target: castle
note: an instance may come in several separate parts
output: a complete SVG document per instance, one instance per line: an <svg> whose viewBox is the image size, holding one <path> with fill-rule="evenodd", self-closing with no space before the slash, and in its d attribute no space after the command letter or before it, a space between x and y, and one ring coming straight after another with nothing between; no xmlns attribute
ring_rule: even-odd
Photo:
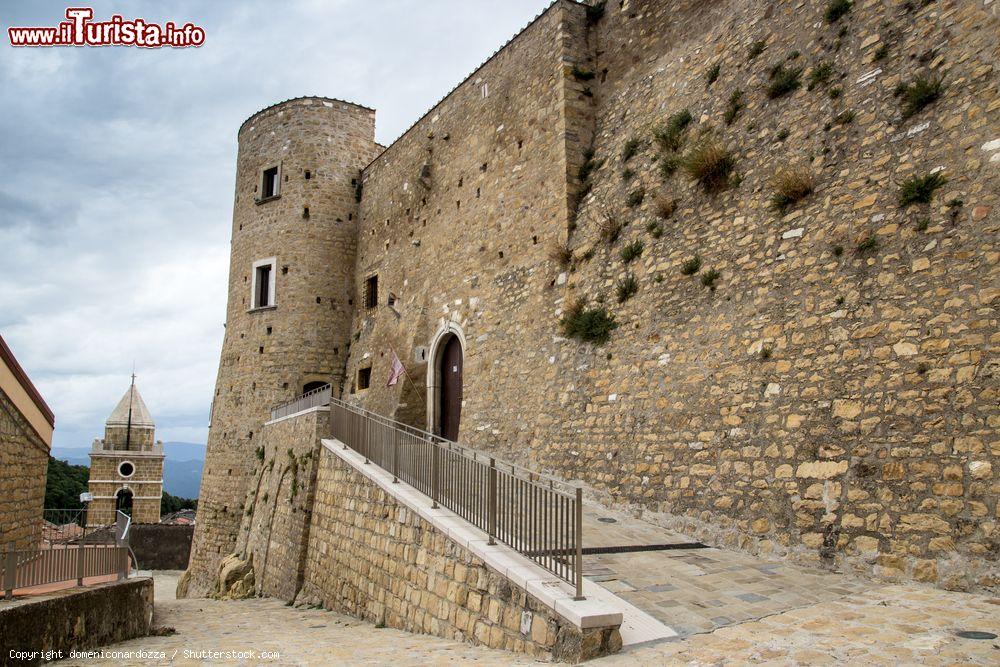
<svg viewBox="0 0 1000 667"><path fill-rule="evenodd" d="M331 533L329 480L341 479L318 444L330 429L322 412L276 421L271 408L330 382L335 397L564 479L580 479L601 499L713 544L849 570L880 579L921 581L958 590L998 590L998 456L997 327L1000 172L997 4L985 0L846 4L838 14L824 2L615 0L597 7L557 0L386 148L374 142L375 110L333 98L300 97L260 110L240 126L225 337L216 386L191 564L183 584L189 594L216 593L235 557L246 589L290 599L309 589L333 607L360 610L369 591L354 571L350 595L324 582L352 532ZM386 385L396 355L411 381Z"/></svg>

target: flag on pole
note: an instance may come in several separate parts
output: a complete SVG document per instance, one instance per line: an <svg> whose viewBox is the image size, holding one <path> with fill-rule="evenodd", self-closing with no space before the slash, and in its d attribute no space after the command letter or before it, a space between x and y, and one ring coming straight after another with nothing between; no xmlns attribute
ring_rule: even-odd
<svg viewBox="0 0 1000 667"><path fill-rule="evenodd" d="M405 372L405 369L394 350L391 364L389 377L386 386L394 386Z"/></svg>

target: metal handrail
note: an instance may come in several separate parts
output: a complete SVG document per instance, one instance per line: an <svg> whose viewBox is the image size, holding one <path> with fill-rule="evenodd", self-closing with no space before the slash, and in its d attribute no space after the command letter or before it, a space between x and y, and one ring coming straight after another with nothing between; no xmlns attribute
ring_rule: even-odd
<svg viewBox="0 0 1000 667"><path fill-rule="evenodd" d="M430 498L433 507L443 506L487 533L490 545L499 540L575 587L577 599L583 599L582 564L582 488L509 464L499 463L495 458L332 397L330 403L332 433L339 441L365 457L365 463L374 463L393 475L393 483L403 481Z"/></svg>
<svg viewBox="0 0 1000 667"><path fill-rule="evenodd" d="M274 407L271 411L271 418L272 420L284 417L317 406L327 405L332 394L332 386L327 384L304 393L292 400Z"/></svg>
<svg viewBox="0 0 1000 667"><path fill-rule="evenodd" d="M83 545L38 549L17 549L11 543L0 556L0 578L6 599L11 599L15 589L29 588L65 582L74 582L78 586L83 586L85 578L106 576L116 574L119 580L126 578L129 569L128 548L120 546L98 545Z"/></svg>
<svg viewBox="0 0 1000 667"><path fill-rule="evenodd" d="M496 459L488 454L471 448L430 432L390 418L357 405L349 403L340 399L330 398L330 404L345 406L362 413L373 419L435 442L448 446L453 450L463 452L474 460L485 461L493 459L499 468L507 469L510 474L514 474L536 482L543 481L562 489L567 493L574 494L579 486L547 474L535 471L520 465Z"/></svg>

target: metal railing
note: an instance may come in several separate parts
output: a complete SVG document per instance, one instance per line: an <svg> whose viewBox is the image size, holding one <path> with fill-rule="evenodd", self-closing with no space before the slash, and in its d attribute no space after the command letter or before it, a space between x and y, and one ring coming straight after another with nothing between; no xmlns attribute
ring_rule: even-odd
<svg viewBox="0 0 1000 667"><path fill-rule="evenodd" d="M15 549L8 546L0 559L0 577L7 599L11 599L15 589L20 589L74 581L77 586L82 586L85 578L117 574L119 580L127 577L129 561L128 547L100 545L78 545L74 546L61 546L43 549Z"/></svg>
<svg viewBox="0 0 1000 667"><path fill-rule="evenodd" d="M275 407L271 411L271 418L272 420L287 416L311 408L329 404L331 396L331 385L327 384L303 394L293 400Z"/></svg>
<svg viewBox="0 0 1000 667"><path fill-rule="evenodd" d="M490 545L500 541L575 587L576 599L583 599L582 560L582 489L519 466L498 461L492 457L337 399L330 397L332 432L338 440L393 475L393 483L402 480L430 498L434 507L443 506L487 533Z"/></svg>

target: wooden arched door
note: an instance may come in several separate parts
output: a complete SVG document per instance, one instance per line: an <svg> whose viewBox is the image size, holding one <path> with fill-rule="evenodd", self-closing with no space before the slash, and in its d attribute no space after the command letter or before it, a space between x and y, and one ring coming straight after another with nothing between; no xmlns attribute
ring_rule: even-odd
<svg viewBox="0 0 1000 667"><path fill-rule="evenodd" d="M454 441L458 439L461 412L463 384L462 378L463 370L463 358L461 342L457 336L451 335L445 344L439 356L438 376L440 380L440 387L438 413L439 417L438 432L444 438Z"/></svg>

